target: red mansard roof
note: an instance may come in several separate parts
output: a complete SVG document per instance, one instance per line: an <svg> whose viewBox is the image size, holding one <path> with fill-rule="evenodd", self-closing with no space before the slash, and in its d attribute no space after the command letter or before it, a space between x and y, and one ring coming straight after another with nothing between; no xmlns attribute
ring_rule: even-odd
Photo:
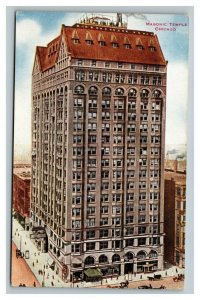
<svg viewBox="0 0 200 300"><path fill-rule="evenodd" d="M72 27L62 25L61 34L47 45L47 47L37 47L37 53L42 71L44 71L54 66L58 58L58 54L62 35L64 36L67 46L68 51L72 58L95 60L112 61L134 63L162 65L166 65L167 63L163 55L157 36L151 32L139 31L106 27L102 28L95 26L87 26L87 28L77 24ZM130 41L131 48L125 49L125 41ZM92 45L88 45L86 40L89 36L92 41ZM105 46L100 46L99 41L102 40L105 42ZM118 48L113 48L113 42L118 44ZM138 50L136 46L142 46L143 50ZM74 43L74 39L79 40L79 43ZM156 49L155 51L151 51L151 47Z"/></svg>

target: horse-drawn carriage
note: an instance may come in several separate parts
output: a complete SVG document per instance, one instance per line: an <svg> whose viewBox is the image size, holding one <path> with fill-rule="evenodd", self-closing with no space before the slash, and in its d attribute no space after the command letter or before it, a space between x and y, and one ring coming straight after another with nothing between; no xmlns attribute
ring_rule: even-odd
<svg viewBox="0 0 200 300"><path fill-rule="evenodd" d="M176 282L180 281L184 281L184 274L178 274L178 276L173 277L173 281Z"/></svg>
<svg viewBox="0 0 200 300"><path fill-rule="evenodd" d="M162 275L158 274L154 274L154 276L148 276L147 278L151 281L160 280L162 277Z"/></svg>

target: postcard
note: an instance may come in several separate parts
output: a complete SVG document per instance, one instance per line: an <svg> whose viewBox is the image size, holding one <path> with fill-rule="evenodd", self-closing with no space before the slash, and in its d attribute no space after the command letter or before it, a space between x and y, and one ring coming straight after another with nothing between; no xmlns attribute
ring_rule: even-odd
<svg viewBox="0 0 200 300"><path fill-rule="evenodd" d="M185 269L186 187L186 167L188 80L188 63L189 19L187 15L176 14L96 13L85 13L34 11L17 11L16 16L14 144L12 223L12 247L11 286L19 287L115 288L177 290L184 289Z"/></svg>

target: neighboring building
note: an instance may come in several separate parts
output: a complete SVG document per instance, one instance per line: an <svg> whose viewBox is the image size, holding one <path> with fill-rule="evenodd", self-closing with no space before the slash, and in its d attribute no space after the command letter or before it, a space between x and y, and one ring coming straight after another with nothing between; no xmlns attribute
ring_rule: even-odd
<svg viewBox="0 0 200 300"><path fill-rule="evenodd" d="M18 219L18 220L24 228L28 230L29 228L29 223L30 201L30 192L31 170L31 166L29 165L25 165L21 164L23 165L15 165L13 171L13 216Z"/></svg>
<svg viewBox="0 0 200 300"><path fill-rule="evenodd" d="M37 47L32 78L32 189L31 218L32 226L44 226L48 236L48 251L56 263L56 270L65 281L86 276L88 281L88 274L99 277L101 273L105 276L120 274L155 271L163 269L164 157L165 137L166 81L167 63L164 57L157 37L154 33L127 29L125 25L120 22L115 23L96 18L83 21L70 27L63 24L59 35L45 47ZM84 273L85 268L94 270Z"/></svg>
<svg viewBox="0 0 200 300"><path fill-rule="evenodd" d="M176 172L176 171L184 173L186 173L186 160L180 160L176 159L176 160L165 159L165 171L172 171Z"/></svg>
<svg viewBox="0 0 200 300"><path fill-rule="evenodd" d="M169 171L168 169L165 173L165 196L164 219L164 230L166 234L165 241L164 254L164 260L180 267L185 267L185 229L186 207L186 171L177 171L175 166L174 170Z"/></svg>

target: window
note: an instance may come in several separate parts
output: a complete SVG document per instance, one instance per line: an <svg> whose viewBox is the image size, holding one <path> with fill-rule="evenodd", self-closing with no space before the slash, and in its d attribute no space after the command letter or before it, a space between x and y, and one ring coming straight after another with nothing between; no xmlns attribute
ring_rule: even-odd
<svg viewBox="0 0 200 300"><path fill-rule="evenodd" d="M101 239L103 237L108 237L108 229L101 229L100 231L100 235Z"/></svg>
<svg viewBox="0 0 200 300"><path fill-rule="evenodd" d="M108 241L101 241L99 244L99 248L100 250L105 249L109 248L108 247Z"/></svg>
<svg viewBox="0 0 200 300"><path fill-rule="evenodd" d="M100 224L101 226L108 225L108 218L101 218L100 220Z"/></svg>
<svg viewBox="0 0 200 300"><path fill-rule="evenodd" d="M78 66L82 66L83 64L83 60L79 59L77 62L77 64Z"/></svg>
<svg viewBox="0 0 200 300"><path fill-rule="evenodd" d="M86 243L86 251L95 250L95 242L88 242L90 243Z"/></svg>
<svg viewBox="0 0 200 300"><path fill-rule="evenodd" d="M110 67L110 62L105 62L105 67Z"/></svg>
<svg viewBox="0 0 200 300"><path fill-rule="evenodd" d="M73 208L72 210L72 214L73 218L75 216L80 216L81 214L81 209L79 208Z"/></svg>
<svg viewBox="0 0 200 300"><path fill-rule="evenodd" d="M95 236L95 231L93 230L88 231L86 233L86 238L88 239L96 237Z"/></svg>
<svg viewBox="0 0 200 300"><path fill-rule="evenodd" d="M133 64L130 65L130 66L132 70L135 69L135 65Z"/></svg>
<svg viewBox="0 0 200 300"><path fill-rule="evenodd" d="M89 207L87 209L87 215L91 215L95 214L95 207L93 206Z"/></svg>
<svg viewBox="0 0 200 300"><path fill-rule="evenodd" d="M138 246L146 245L146 238L138 238ZM143 259L141 258L145 258L146 254L145 256L142 254L138 254L137 257Z"/></svg>
<svg viewBox="0 0 200 300"><path fill-rule="evenodd" d="M72 204L79 205L77 204L81 204L81 202L82 198L79 196L74 196L76 197L72 197Z"/></svg>
<svg viewBox="0 0 200 300"><path fill-rule="evenodd" d="M120 70L123 66L124 65L120 62L118 62L118 67Z"/></svg>
<svg viewBox="0 0 200 300"><path fill-rule="evenodd" d="M89 104L89 108L97 108L97 100L95 99L89 99L88 104Z"/></svg>
<svg viewBox="0 0 200 300"><path fill-rule="evenodd" d="M104 96L109 95L111 95L111 89L109 87L105 87L104 89L103 87L102 93ZM106 74L108 74L107 72Z"/></svg>
<svg viewBox="0 0 200 300"><path fill-rule="evenodd" d="M126 224L132 224L134 219L133 216L127 216L126 219Z"/></svg>
<svg viewBox="0 0 200 300"><path fill-rule="evenodd" d="M117 48L119 46L118 43L113 42L112 45L113 48Z"/></svg>
<svg viewBox="0 0 200 300"><path fill-rule="evenodd" d="M124 90L121 88L117 88L115 91L115 95L123 95L124 94Z"/></svg>
<svg viewBox="0 0 200 300"><path fill-rule="evenodd" d="M110 73L103 73L102 76L102 81L105 82L111 82L112 80L112 74ZM109 88L104 88L107 89Z"/></svg>
<svg viewBox="0 0 200 300"><path fill-rule="evenodd" d="M81 245L79 244L74 244L76 245L72 245L72 252L75 253L79 253L81 248Z"/></svg>
<svg viewBox="0 0 200 300"><path fill-rule="evenodd" d="M83 94L84 93L84 89L83 86L81 86L79 85L75 87L74 92L76 94Z"/></svg>
<svg viewBox="0 0 200 300"><path fill-rule="evenodd" d="M137 93L138 92L134 89L130 89L128 93L128 96L131 97L136 97ZM132 81L131 83L133 83Z"/></svg>
<svg viewBox="0 0 200 300"><path fill-rule="evenodd" d="M132 227L128 227L130 228L126 228L126 235L130 235L134 234L134 228Z"/></svg>
<svg viewBox="0 0 200 300"><path fill-rule="evenodd" d="M121 230L119 229L112 229L112 237L120 237L121 235ZM113 246L112 245L112 247L113 247Z"/></svg>
<svg viewBox="0 0 200 300"><path fill-rule="evenodd" d="M149 94L148 90L144 89L141 91L140 97L141 95L141 98L148 98Z"/></svg>
<svg viewBox="0 0 200 300"><path fill-rule="evenodd" d="M73 220L75 221L72 221L72 228L80 228L81 225L81 221L77 220Z"/></svg>
<svg viewBox="0 0 200 300"><path fill-rule="evenodd" d="M92 167L96 167L96 159L88 159L88 166Z"/></svg>
<svg viewBox="0 0 200 300"><path fill-rule="evenodd" d="M92 66L96 66L96 60L92 60L91 65Z"/></svg>
<svg viewBox="0 0 200 300"><path fill-rule="evenodd" d="M87 190L90 191L95 191L96 189L96 184L94 183L88 183L87 186Z"/></svg>
<svg viewBox="0 0 200 300"><path fill-rule="evenodd" d="M139 226L138 229L138 234L145 234L146 232L146 226Z"/></svg>
<svg viewBox="0 0 200 300"><path fill-rule="evenodd" d="M89 256L85 259L85 265L94 265L95 263L95 261L93 257Z"/></svg>
<svg viewBox="0 0 200 300"><path fill-rule="evenodd" d="M85 72L81 70L77 71L75 73L75 80L78 81L84 81L85 79Z"/></svg>
<svg viewBox="0 0 200 300"><path fill-rule="evenodd" d="M95 196L96 195L88 195L87 198L87 203L94 203L96 199Z"/></svg>
<svg viewBox="0 0 200 300"><path fill-rule="evenodd" d="M141 223L145 223L146 219L146 216L144 215L140 215L138 218L138 222Z"/></svg>
<svg viewBox="0 0 200 300"><path fill-rule="evenodd" d="M88 143L96 143L97 141L97 136L95 135L89 135L88 138Z"/></svg>
<svg viewBox="0 0 200 300"><path fill-rule="evenodd" d="M106 45L105 41L99 41L99 45L102 47Z"/></svg>
<svg viewBox="0 0 200 300"><path fill-rule="evenodd" d="M96 148L94 147L89 147L88 150L88 155L96 155Z"/></svg>
<svg viewBox="0 0 200 300"><path fill-rule="evenodd" d="M120 225L121 223L121 218L119 217L115 217L117 218L112 218L112 225Z"/></svg>
<svg viewBox="0 0 200 300"><path fill-rule="evenodd" d="M89 89L88 93L90 94L88 95L95 95L99 92L98 91L97 87L93 86L92 85Z"/></svg>
<svg viewBox="0 0 200 300"><path fill-rule="evenodd" d="M160 98L161 96L161 91L157 90L154 90L153 93L153 97L156 98Z"/></svg>
<svg viewBox="0 0 200 300"><path fill-rule="evenodd" d="M134 244L134 239L127 239L125 240L126 246L126 247L131 246L135 245Z"/></svg>
<svg viewBox="0 0 200 300"><path fill-rule="evenodd" d="M108 213L108 206L102 206L100 209L101 213L106 214Z"/></svg>
<svg viewBox="0 0 200 300"><path fill-rule="evenodd" d="M109 196L107 194L103 194L101 197L101 202L108 202Z"/></svg>
<svg viewBox="0 0 200 300"><path fill-rule="evenodd" d="M83 99L79 98L75 98L74 101L74 107L82 107L83 105Z"/></svg>
<svg viewBox="0 0 200 300"><path fill-rule="evenodd" d="M94 227L95 225L95 218L89 218L91 219L86 219L86 227Z"/></svg>
<svg viewBox="0 0 200 300"><path fill-rule="evenodd" d="M149 84L149 76L145 75L142 75L141 78L141 84L145 85Z"/></svg>
<svg viewBox="0 0 200 300"><path fill-rule="evenodd" d="M108 261L108 259L106 255L100 255L99 259L99 263L107 263ZM101 242L104 243L106 242Z"/></svg>

